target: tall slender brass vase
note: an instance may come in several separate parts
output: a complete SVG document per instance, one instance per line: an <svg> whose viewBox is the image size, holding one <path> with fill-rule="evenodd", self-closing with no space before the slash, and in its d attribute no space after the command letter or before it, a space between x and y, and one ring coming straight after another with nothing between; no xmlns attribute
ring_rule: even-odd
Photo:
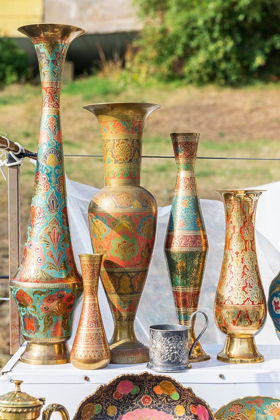
<svg viewBox="0 0 280 420"><path fill-rule="evenodd" d="M195 174L195 166L199 137L199 133L173 133L171 136L177 169L177 176L174 195L166 237L165 247L165 251L176 308L178 320L181 325L190 326L190 319L193 313L197 310L201 291L204 271L208 248L208 242L199 200L197 190ZM193 350L190 360L192 362L204 361L211 358L203 349L198 341ZM195 341L194 323L192 323L189 339L189 349Z"/></svg>
<svg viewBox="0 0 280 420"><path fill-rule="evenodd" d="M152 195L140 186L140 174L142 143L142 136L145 120L151 112L159 107L158 105L139 103L111 103L91 105L85 107L96 116L100 124L103 143L103 155L105 174L105 187L94 196L89 206L89 221L93 251L104 255L101 270L101 278L115 323L113 337L110 342L111 358L111 363L138 363L148 361L148 348L137 340L134 330L134 322L136 313L147 276L154 246L157 218L157 207L156 202Z"/></svg>
<svg viewBox="0 0 280 420"><path fill-rule="evenodd" d="M267 307L258 265L255 240L255 219L257 203L262 191L258 190L221 190L220 193L224 202L226 221L226 230L224 254L220 277L215 298L215 321L218 328L227 335L224 348L217 356L218 360L228 363L255 363L264 361L264 357L257 349L254 336L260 332L265 324L267 313Z"/></svg>
<svg viewBox="0 0 280 420"><path fill-rule="evenodd" d="M28 36L32 41L36 50L39 64L42 87L42 111L34 191L31 206L31 213L26 242L20 267L16 275L10 282L11 292L18 305L23 336L27 342L26 350L21 357L22 362L34 364L57 364L69 362L69 351L67 342L71 335L73 311L82 292L82 281L75 264L70 236L67 212L62 137L60 118L60 103L61 75L66 54L70 41L83 34L83 30L72 26L51 24L40 24L20 27L19 31Z"/></svg>
<svg viewBox="0 0 280 420"><path fill-rule="evenodd" d="M100 311L97 294L98 290L99 278L102 259L102 254L84 254L79 256L81 264L84 292L84 300L79 323L76 335L71 352L71 361L74 366L81 369L98 369L106 367L110 361L110 351L105 332Z"/></svg>

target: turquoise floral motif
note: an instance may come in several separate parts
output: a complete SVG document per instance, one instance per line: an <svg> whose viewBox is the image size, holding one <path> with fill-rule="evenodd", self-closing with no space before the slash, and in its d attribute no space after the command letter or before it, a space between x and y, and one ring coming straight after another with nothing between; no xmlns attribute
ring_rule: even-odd
<svg viewBox="0 0 280 420"><path fill-rule="evenodd" d="M200 216L200 207L199 200L197 196L186 196L184 197L174 197L171 210L171 215L168 230L173 232L175 225L178 230L193 231L201 231L203 222Z"/></svg>
<svg viewBox="0 0 280 420"><path fill-rule="evenodd" d="M137 134L142 132L142 127L143 121L139 120L127 120L123 121L119 120L115 120L111 121L109 120L107 121L102 121L102 124L101 129L104 133L111 134L124 133L126 132L132 134Z"/></svg>
<svg viewBox="0 0 280 420"><path fill-rule="evenodd" d="M104 239L110 232L111 228L106 218L96 214L95 219L91 219L90 222L90 227L92 236L96 239L100 241L104 240Z"/></svg>
<svg viewBox="0 0 280 420"><path fill-rule="evenodd" d="M17 288L13 286L12 295L17 302L22 322L22 330L23 336L36 340L45 339L65 339L69 338L72 326L73 314L80 293L80 289L74 289L70 286L61 290L51 289L43 291L41 288L32 288L32 289L21 287Z"/></svg>
<svg viewBox="0 0 280 420"><path fill-rule="evenodd" d="M60 82L62 67L68 45L51 41L35 44L39 62L42 84L43 104L43 111L41 119L40 134L38 152L38 159L36 169L34 193L31 204L31 216L27 234L26 245L21 266L15 280L19 281L44 282L56 282L67 278L73 269L74 262L69 229L66 202L62 140L59 111ZM34 259L31 254L39 245L41 249L41 259L45 262L40 265L40 270L36 270L36 266L32 266ZM36 278L30 278L30 271L36 272ZM78 273L74 276L79 279ZM31 242L31 247L27 246Z"/></svg>
<svg viewBox="0 0 280 420"><path fill-rule="evenodd" d="M17 303L21 322L22 333L27 342L26 350L21 357L23 361L41 364L43 359L46 364L66 363L68 358L67 340L71 337L73 312L83 291L82 279L76 268L71 242L67 211L62 136L60 121L60 103L61 75L66 53L71 40L82 34L82 30L65 25L45 24L23 26L20 30L32 40L38 57L41 81L42 97L42 107L40 129L33 197L31 202L30 217L22 260L16 276L10 280L10 287L12 295ZM37 344L50 346L43 356L39 350L33 351ZM54 343L60 345L61 359L57 352Z"/></svg>
<svg viewBox="0 0 280 420"><path fill-rule="evenodd" d="M156 227L156 220L154 216L152 215L148 215L142 219L139 225L138 223L137 230L137 232L143 237L148 240L151 240L153 233Z"/></svg>
<svg viewBox="0 0 280 420"><path fill-rule="evenodd" d="M41 79L43 81L50 81L59 82L61 79L61 75L66 53L68 48L68 44L62 44L54 42L42 43L38 43L35 47L38 59Z"/></svg>

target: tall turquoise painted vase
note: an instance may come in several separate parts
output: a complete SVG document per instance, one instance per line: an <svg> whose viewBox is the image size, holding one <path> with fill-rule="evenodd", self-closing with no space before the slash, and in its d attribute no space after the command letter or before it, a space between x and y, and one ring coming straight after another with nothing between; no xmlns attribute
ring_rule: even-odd
<svg viewBox="0 0 280 420"><path fill-rule="evenodd" d="M196 340L194 325L191 321L193 314L197 311L201 292L206 261L208 250L208 241L199 199L195 175L195 166L199 137L199 133L172 133L171 138L173 146L177 170L177 175L174 194L167 231L165 246L165 252L176 309L178 321L181 325L185 325L190 327L188 350L190 350ZM190 358L190 362L202 362L210 359L210 357L205 351L198 340L195 345Z"/></svg>
<svg viewBox="0 0 280 420"><path fill-rule="evenodd" d="M11 293L17 303L21 321L22 334L27 343L26 349L21 358L22 362L39 365L60 364L69 362L69 351L67 342L71 335L73 312L83 289L81 277L76 268L71 243L67 213L63 150L60 117L60 102L61 76L67 50L71 41L77 37L83 34L84 30L72 26L52 24L39 24L20 27L19 31L31 39L35 47L38 58L42 88L42 110L35 181L26 242L20 267L16 275L10 282Z"/></svg>

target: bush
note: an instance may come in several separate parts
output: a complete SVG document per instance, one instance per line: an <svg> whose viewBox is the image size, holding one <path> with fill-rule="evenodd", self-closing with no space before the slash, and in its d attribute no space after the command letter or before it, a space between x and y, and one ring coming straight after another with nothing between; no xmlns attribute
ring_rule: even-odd
<svg viewBox="0 0 280 420"><path fill-rule="evenodd" d="M168 79L177 78L183 78L186 82L198 84L215 83L221 85L233 85L249 83L257 79L276 80L280 79L280 0L135 0L145 21L145 27L134 45L138 50L132 62L128 62L128 67L141 72L142 74L157 75Z"/></svg>
<svg viewBox="0 0 280 420"><path fill-rule="evenodd" d="M29 59L26 53L17 47L16 43L12 39L6 38L0 38L0 84L5 85L13 83L18 81L27 75L29 70Z"/></svg>

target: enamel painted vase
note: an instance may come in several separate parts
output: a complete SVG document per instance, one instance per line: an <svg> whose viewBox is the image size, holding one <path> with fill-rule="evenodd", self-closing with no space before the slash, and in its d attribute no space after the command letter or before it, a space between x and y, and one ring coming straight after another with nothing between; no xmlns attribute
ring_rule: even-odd
<svg viewBox="0 0 280 420"><path fill-rule="evenodd" d="M103 143L103 152L105 187L94 196L89 206L89 222L92 244L94 252L103 254L103 260L101 268L101 278L114 320L114 333L110 342L111 362L125 364L147 362L149 355L148 348L137 340L134 329L134 321L141 296L146 280L154 246L157 220L157 205L155 199L150 193L140 186L140 171L142 151L142 137L145 120L151 112L160 106L144 103L109 103L92 105L84 107L96 116L100 124Z"/></svg>
<svg viewBox="0 0 280 420"><path fill-rule="evenodd" d="M273 322L278 339L280 340L280 271L275 278L272 281L270 285L269 291L268 302L268 310L271 318Z"/></svg>
<svg viewBox="0 0 280 420"><path fill-rule="evenodd" d="M216 293L214 309L214 316L217 327L226 335L226 341L223 349L217 356L218 360L228 363L253 363L262 362L264 358L257 348L254 337L263 329L267 315L267 309L265 296L258 265L255 238L255 219L258 200L263 191L257 190L221 190L220 193L224 202L226 221L226 230L224 254L220 277Z"/></svg>
<svg viewBox="0 0 280 420"><path fill-rule="evenodd" d="M39 24L20 27L19 31L31 39L35 47L39 63L42 91L42 110L34 191L31 204L30 217L26 242L20 267L16 275L10 282L11 292L18 305L21 322L22 335L27 342L26 350L21 357L21 361L32 364L60 364L69 362L69 351L67 342L71 335L73 314L75 307L82 292L82 279L76 268L71 243L67 212L63 149L60 116L60 102L61 76L67 50L72 40L83 34L83 30L72 26L52 24Z"/></svg>
<svg viewBox="0 0 280 420"><path fill-rule="evenodd" d="M79 323L77 331L70 355L71 362L76 368L93 370L106 367L110 361L110 351L102 319L98 301L98 292L99 278L102 259L102 254L83 254L79 256L81 264L84 292L84 300Z"/></svg>
<svg viewBox="0 0 280 420"><path fill-rule="evenodd" d="M208 242L198 195L195 174L195 166L199 137L199 133L173 133L171 136L177 169L177 176L174 195L167 232L165 244L165 251L175 303L177 313L177 317L180 324L190 327L189 341L188 345L190 349L195 341L194 322L190 326L190 321L193 313L197 311L201 291L206 260L208 249ZM198 362L210 359L210 357L204 350L199 341L195 345L190 360L192 362Z"/></svg>

